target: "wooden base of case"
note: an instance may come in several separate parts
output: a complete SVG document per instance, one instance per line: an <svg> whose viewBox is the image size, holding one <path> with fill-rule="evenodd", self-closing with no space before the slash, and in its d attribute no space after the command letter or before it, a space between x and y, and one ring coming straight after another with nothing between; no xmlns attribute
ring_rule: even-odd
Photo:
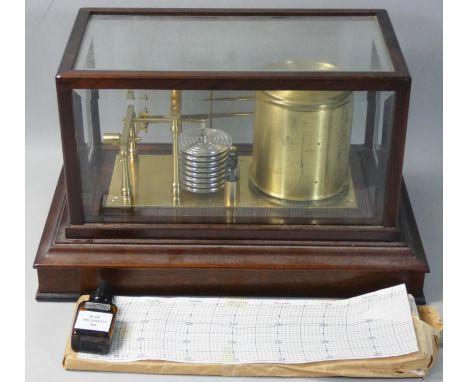
<svg viewBox="0 0 468 382"><path fill-rule="evenodd" d="M425 303L423 291L424 278L429 269L405 186L402 186L399 217L400 240L392 242L362 241L280 240L198 239L188 240L143 238L139 239L111 238L107 239L67 238L65 234L68 218L65 182L61 174L34 264L37 271L39 283L36 300L76 300L80 295L88 293L102 280L110 281L116 294L156 295L261 296L345 298L405 282L409 293L413 294L418 303Z"/></svg>

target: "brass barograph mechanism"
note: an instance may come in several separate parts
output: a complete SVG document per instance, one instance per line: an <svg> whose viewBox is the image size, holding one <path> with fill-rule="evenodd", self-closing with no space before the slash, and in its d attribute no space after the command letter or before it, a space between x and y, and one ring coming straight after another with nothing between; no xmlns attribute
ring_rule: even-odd
<svg viewBox="0 0 468 382"><path fill-rule="evenodd" d="M356 208L356 196L348 160L353 97L351 92L293 91L257 91L252 96L247 94L231 97L213 97L213 91L202 101L208 101L208 112L203 114L182 114L182 90L171 90L168 114L150 114L146 108L136 114L132 104L128 105L121 133L104 134L103 142L117 145L119 149L105 206L111 208L213 206L259 208L275 206L287 206L315 208L325 205L337 208ZM218 134L216 149L207 141L199 140L206 137L205 126L213 127L212 119L251 116L255 113L250 111L222 112L213 112L213 104L218 101L225 102L253 101L256 118L251 121L253 130L252 154L240 156L237 163L239 176L230 185L224 165L228 151L218 152L221 130L210 130L214 134ZM138 154L139 133L147 130L150 124L166 124L170 126L172 137L172 152L165 154ZM181 130L184 124L200 124L202 129ZM224 189L227 200L219 191ZM306 144L301 137L307 137ZM334 163L325 167L324 163Z"/></svg>
<svg viewBox="0 0 468 382"><path fill-rule="evenodd" d="M213 118L224 118L236 116L249 116L254 113L250 112L212 113L212 101L242 101L253 100L251 96L213 98L210 91L210 97L203 100L210 101L210 112L206 114L200 114L182 115L181 111L182 107L181 94L181 90L172 90L170 96L170 109L168 115L150 115L146 109L135 115L134 105L128 105L125 117L123 121L123 128L122 133L105 133L103 136L103 143L117 145L119 148L119 153L116 160L120 163L121 175L121 196L122 204L129 207L133 205L133 199L136 191L137 179L136 163L138 159L137 143L141 141L139 133L143 131L147 132L148 124L155 124L166 123L171 126L172 138L172 161L173 173L172 190L173 204L178 205L180 195L179 174L178 143L178 137L182 130L182 123L206 124L209 119L211 128Z"/></svg>

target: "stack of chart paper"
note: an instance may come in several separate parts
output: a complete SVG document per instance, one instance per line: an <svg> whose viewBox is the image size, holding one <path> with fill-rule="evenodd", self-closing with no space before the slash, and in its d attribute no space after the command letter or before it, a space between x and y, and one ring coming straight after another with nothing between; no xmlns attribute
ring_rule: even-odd
<svg viewBox="0 0 468 382"><path fill-rule="evenodd" d="M85 363L125 364L151 361L197 365L223 365L270 364L293 365L348 360L368 360L400 356L418 352L419 347L410 304L405 286L401 285L345 300L210 298L123 297L117 295L115 302L119 309L111 350L108 355L78 354L75 359Z"/></svg>

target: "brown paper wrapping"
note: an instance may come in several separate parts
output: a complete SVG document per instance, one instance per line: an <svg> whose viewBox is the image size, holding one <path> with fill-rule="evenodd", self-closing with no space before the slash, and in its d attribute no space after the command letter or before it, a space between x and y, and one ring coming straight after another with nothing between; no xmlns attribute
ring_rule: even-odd
<svg viewBox="0 0 468 382"><path fill-rule="evenodd" d="M161 374L206 375L231 376L262 376L305 377L338 376L349 377L392 377L397 378L424 377L432 366L437 356L442 325L442 321L436 309L430 306L418 307L420 317L413 315L413 319L419 347L419 351L405 355L393 357L357 360L328 361L298 364L202 364L159 361L154 360L119 363L82 359L78 358L78 354L71 349L71 338L67 341L63 363L64 369L77 370ZM81 296L77 303L78 304L90 296Z"/></svg>

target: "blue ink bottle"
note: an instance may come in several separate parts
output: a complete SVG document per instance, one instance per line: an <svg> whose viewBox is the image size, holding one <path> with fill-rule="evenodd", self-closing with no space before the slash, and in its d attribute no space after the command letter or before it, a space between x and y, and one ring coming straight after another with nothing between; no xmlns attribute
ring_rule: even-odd
<svg viewBox="0 0 468 382"><path fill-rule="evenodd" d="M100 354L105 354L109 353L116 319L117 309L113 302L113 296L111 286L107 282L103 282L94 290L88 301L84 301L79 304L73 326L71 341L71 347L76 352L82 352Z"/></svg>

